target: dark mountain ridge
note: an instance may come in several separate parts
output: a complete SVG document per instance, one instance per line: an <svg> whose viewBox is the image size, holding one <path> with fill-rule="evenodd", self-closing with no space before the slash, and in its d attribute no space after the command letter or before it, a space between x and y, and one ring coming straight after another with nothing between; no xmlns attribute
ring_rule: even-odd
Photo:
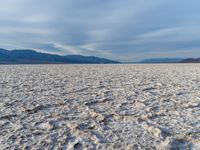
<svg viewBox="0 0 200 150"><path fill-rule="evenodd" d="M114 64L119 63L121 62L110 60L105 58L101 58L93 56L72 55L68 55L64 56L56 55L45 53L37 52L33 50L11 50L0 49L0 64Z"/></svg>

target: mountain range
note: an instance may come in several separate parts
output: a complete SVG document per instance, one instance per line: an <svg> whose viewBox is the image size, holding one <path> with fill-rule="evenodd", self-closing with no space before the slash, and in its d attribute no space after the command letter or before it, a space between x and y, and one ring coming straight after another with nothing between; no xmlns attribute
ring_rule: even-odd
<svg viewBox="0 0 200 150"><path fill-rule="evenodd" d="M114 64L119 63L121 62L110 60L105 58L101 58L93 56L72 55L68 55L64 56L50 54L37 52L33 50L10 50L0 49L0 64Z"/></svg>
<svg viewBox="0 0 200 150"><path fill-rule="evenodd" d="M0 48L0 64L117 64L121 63L121 62L108 59L104 58L101 58L93 56L73 55L67 55L63 56L59 55L55 55L46 53L37 52L33 50L8 50ZM185 59L181 58L154 58L150 59L146 59L138 62L133 62L136 63L144 64L147 63L200 63L200 58L189 58Z"/></svg>

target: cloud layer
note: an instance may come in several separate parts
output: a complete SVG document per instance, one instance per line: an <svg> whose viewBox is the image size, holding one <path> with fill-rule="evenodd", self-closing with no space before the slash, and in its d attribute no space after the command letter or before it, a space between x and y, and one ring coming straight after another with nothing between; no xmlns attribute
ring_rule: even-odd
<svg viewBox="0 0 200 150"><path fill-rule="evenodd" d="M134 61L146 58L159 57L192 57L200 56L200 11L198 7L200 3L198 0L185 1L177 0L160 0L158 1L152 0L95 0L23 0L0 0L0 47L11 49L15 48L34 49L40 51L61 54L72 54L93 55L110 58L123 61Z"/></svg>

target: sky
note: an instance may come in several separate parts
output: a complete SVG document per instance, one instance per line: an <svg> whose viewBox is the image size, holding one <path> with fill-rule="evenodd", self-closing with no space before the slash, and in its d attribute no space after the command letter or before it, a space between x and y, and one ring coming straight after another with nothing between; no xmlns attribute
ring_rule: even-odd
<svg viewBox="0 0 200 150"><path fill-rule="evenodd" d="M11 50L14 49L33 49L37 51L63 55L73 54L88 55L103 57L125 62L132 62L149 58L171 58L200 57L200 1L198 0L137 0L0 0L0 47Z"/></svg>

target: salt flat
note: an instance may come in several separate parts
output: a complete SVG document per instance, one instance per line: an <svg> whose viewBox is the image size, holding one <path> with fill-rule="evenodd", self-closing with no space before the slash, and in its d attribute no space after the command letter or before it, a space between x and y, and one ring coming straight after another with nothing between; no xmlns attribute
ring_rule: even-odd
<svg viewBox="0 0 200 150"><path fill-rule="evenodd" d="M151 65L0 65L0 149L103 149L189 149L200 150L200 64L153 64Z"/></svg>

